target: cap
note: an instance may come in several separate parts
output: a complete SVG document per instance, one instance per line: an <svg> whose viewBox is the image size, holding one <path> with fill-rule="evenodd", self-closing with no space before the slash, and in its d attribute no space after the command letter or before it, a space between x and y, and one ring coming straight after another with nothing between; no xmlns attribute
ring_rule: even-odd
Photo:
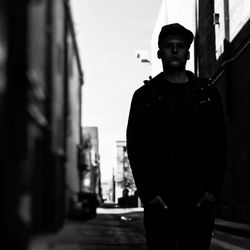
<svg viewBox="0 0 250 250"><path fill-rule="evenodd" d="M160 46L160 42L166 37L172 35L179 35L183 37L187 42L188 46L190 47L191 44L194 38L194 37L193 33L189 30L187 29L183 26L178 23L171 23L173 24L169 24L162 27L160 33L159 32L158 43L159 48Z"/></svg>

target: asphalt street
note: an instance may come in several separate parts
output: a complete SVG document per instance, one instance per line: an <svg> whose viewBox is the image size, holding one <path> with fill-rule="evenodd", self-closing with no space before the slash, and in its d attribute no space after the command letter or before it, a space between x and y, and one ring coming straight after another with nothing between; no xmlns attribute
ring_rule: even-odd
<svg viewBox="0 0 250 250"><path fill-rule="evenodd" d="M64 227L57 233L53 235L45 235L34 238L30 243L29 250L146 250L145 241L145 236L142 222L143 216L143 212L142 208L137 208L131 209L127 208L123 209L119 208L99 208L96 218L84 221L78 220L67 220ZM219 231L214 231L211 246L211 250L250 250L250 239L243 237L234 235Z"/></svg>

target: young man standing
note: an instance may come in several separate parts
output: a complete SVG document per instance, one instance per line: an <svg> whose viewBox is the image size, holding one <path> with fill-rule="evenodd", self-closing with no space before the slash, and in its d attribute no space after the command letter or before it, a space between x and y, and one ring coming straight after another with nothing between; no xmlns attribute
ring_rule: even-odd
<svg viewBox="0 0 250 250"><path fill-rule="evenodd" d="M215 86L211 85L209 80L196 77L192 72L186 70L186 63L190 56L189 49L193 39L193 33L178 23L162 26L158 41L158 57L162 60L163 72L148 81L133 94L127 128L127 141L128 155L133 174L137 187L139 196L144 204L144 223L148 250L169 249L180 249L205 250L209 249L214 222L214 204L219 197L225 165L226 149L226 140L223 113L219 94Z"/></svg>

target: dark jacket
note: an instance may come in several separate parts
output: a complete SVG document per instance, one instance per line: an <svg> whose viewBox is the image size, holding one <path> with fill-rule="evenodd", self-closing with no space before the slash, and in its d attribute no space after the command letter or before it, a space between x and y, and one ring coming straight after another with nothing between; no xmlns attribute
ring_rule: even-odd
<svg viewBox="0 0 250 250"><path fill-rule="evenodd" d="M215 86L212 86L209 80L195 77L193 73L187 71L189 82L180 84L164 82L162 73L149 81L145 81L145 85L136 90L133 96L131 104L127 128L127 141L128 157L138 191L139 196L144 203L159 195L164 198L168 204L182 202L189 204L193 204L198 201L205 192L213 193L217 197L219 197L225 165L226 147L226 139L223 112L219 94Z"/></svg>

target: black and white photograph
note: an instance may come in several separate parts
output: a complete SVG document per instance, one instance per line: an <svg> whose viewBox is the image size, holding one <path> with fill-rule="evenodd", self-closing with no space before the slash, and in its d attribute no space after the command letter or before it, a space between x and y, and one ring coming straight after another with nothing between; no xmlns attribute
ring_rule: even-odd
<svg viewBox="0 0 250 250"><path fill-rule="evenodd" d="M19 0L0 0L0 149L1 205L0 220L2 249L7 250L250 250L250 4L249 0Z"/></svg>

